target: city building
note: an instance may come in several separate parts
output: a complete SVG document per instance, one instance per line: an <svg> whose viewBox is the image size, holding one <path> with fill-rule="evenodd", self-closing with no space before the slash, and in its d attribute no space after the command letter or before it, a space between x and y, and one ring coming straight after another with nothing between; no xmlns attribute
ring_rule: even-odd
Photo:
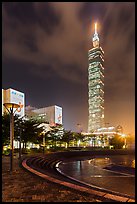
<svg viewBox="0 0 137 204"><path fill-rule="evenodd" d="M25 113L28 118L33 118L31 117L36 118L42 120L42 122L46 122L49 123L50 126L61 125L62 125L62 107L60 107L56 105L53 106L52 106L41 108L37 108L29 106L26 106L25 109Z"/></svg>
<svg viewBox="0 0 137 204"><path fill-rule="evenodd" d="M48 132L53 130L54 133L51 133L53 134L57 137L62 137L63 135L62 111L62 107L56 106L58 105L54 105L52 106L40 108L36 108L31 106L26 106L25 109L25 114L26 118L31 118L36 119L40 121L40 123L39 127L43 127L43 131L42 133L43 135L47 133L50 135ZM50 140L49 139L49 144L47 145L47 149L48 148L52 147L52 144L50 144ZM45 144L45 137L43 137L43 144ZM56 131L54 132L54 128L56 128ZM61 145L56 143L57 147L59 145ZM33 145L34 147L34 144Z"/></svg>
<svg viewBox="0 0 137 204"><path fill-rule="evenodd" d="M92 136L89 143L89 146L96 147L106 147L110 146L109 142L115 135L119 135L121 137L126 136L126 134L123 134L123 127L119 125L115 127L113 126L103 127L99 128L95 131L91 133L90 132L86 133L87 132L82 132L82 135L87 136Z"/></svg>
<svg viewBox="0 0 137 204"><path fill-rule="evenodd" d="M20 117L23 117L25 114L25 94L19 91L15 90L11 88L4 90L3 88L2 91L2 115L3 115L5 111L7 113L8 112L6 108L5 108L3 104L6 103L13 103L21 105L19 106L21 107L17 109L15 113L17 115Z"/></svg>
<svg viewBox="0 0 137 204"><path fill-rule="evenodd" d="M100 128L104 126L104 52L102 48L100 46L99 39L97 31L97 23L95 23L95 32L93 36L93 48L91 48L88 52L88 60L89 64L88 69L88 99L89 109L88 114L89 112L88 119L88 132L93 132Z"/></svg>

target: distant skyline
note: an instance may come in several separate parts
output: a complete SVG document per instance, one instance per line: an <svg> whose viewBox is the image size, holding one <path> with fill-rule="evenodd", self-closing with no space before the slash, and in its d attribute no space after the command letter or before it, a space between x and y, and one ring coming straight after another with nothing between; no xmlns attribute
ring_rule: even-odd
<svg viewBox="0 0 137 204"><path fill-rule="evenodd" d="M122 125L125 133L135 134L135 2L56 2L2 2L2 89L12 88L25 93L25 99L26 105L30 105L38 108L56 105L63 107L63 123L66 130L77 131L80 127L83 131L87 131L88 121L88 51L92 46L92 39L94 31L94 23L98 21L98 32L100 40L100 44L103 49L105 54L104 58L105 102L105 122L112 126Z"/></svg>

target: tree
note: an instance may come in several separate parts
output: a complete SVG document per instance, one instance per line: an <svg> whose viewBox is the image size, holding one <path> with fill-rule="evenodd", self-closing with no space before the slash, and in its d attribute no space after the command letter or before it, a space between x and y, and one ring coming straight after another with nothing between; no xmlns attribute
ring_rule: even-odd
<svg viewBox="0 0 137 204"><path fill-rule="evenodd" d="M80 133L74 133L74 139L76 142L78 147L80 145L79 142L83 142L85 138L85 136Z"/></svg>
<svg viewBox="0 0 137 204"><path fill-rule="evenodd" d="M121 136L117 134L114 136L114 137L109 140L109 144L113 146L114 146L115 149L121 149L123 147L124 143L123 137L122 139Z"/></svg>
<svg viewBox="0 0 137 204"><path fill-rule="evenodd" d="M2 152L3 150L3 146L8 145L10 142L10 115L5 113L6 114L2 115Z"/></svg>
<svg viewBox="0 0 137 204"><path fill-rule="evenodd" d="M62 125L55 125L57 126L53 126L52 125L51 130L48 134L47 137L48 135L47 139L50 139L51 143L52 141L52 146L56 147L57 142L59 142L61 146L61 142L63 135L63 129Z"/></svg>
<svg viewBox="0 0 137 204"><path fill-rule="evenodd" d="M127 140L127 144L134 144L135 142L135 136L134 136L130 134L129 133L126 137Z"/></svg>
<svg viewBox="0 0 137 204"><path fill-rule="evenodd" d="M3 150L3 146L11 144L10 143L10 114L8 113L4 113L2 116L2 152ZM18 139L17 138L19 134L18 127L18 117L16 114L14 117L14 139Z"/></svg>
<svg viewBox="0 0 137 204"><path fill-rule="evenodd" d="M90 143L92 139L92 146L95 147L96 145L96 135L92 133L87 136L86 137L86 141L87 139L88 143Z"/></svg>
<svg viewBox="0 0 137 204"><path fill-rule="evenodd" d="M70 141L74 140L73 139L73 133L70 131L64 130L64 133L62 138L62 142L65 142L67 147L69 147Z"/></svg>
<svg viewBox="0 0 137 204"><path fill-rule="evenodd" d="M43 127L38 127L40 124L40 122L35 119L30 119L26 120L27 119L20 121L21 135L21 140L23 143L23 147L26 149L27 142L38 143L39 143L38 136L39 138L43 130Z"/></svg>
<svg viewBox="0 0 137 204"><path fill-rule="evenodd" d="M43 127L39 127L40 123L41 122L35 119L27 119L19 118L16 114L14 117L14 140L19 140L20 132L21 134L21 140L23 143L23 147L27 148L26 147L27 142L38 143L39 143L39 140L38 140L43 130ZM6 113L2 116L2 151L4 145L8 145L10 142L10 115ZM21 133L20 131L21 129Z"/></svg>

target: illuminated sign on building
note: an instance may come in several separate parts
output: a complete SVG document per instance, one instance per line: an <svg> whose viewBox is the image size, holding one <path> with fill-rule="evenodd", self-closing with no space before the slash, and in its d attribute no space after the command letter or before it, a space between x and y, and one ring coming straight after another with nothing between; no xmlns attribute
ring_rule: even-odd
<svg viewBox="0 0 137 204"><path fill-rule="evenodd" d="M55 106L55 123L58 124L62 124L62 108L58 106Z"/></svg>
<svg viewBox="0 0 137 204"><path fill-rule="evenodd" d="M18 104L21 106L17 109L16 114L21 117L25 115L25 97L24 93L17 91L13 89L10 88L6 90L2 90L3 95L2 96L2 103L13 103ZM2 113L7 110L3 109L2 108L3 112Z"/></svg>

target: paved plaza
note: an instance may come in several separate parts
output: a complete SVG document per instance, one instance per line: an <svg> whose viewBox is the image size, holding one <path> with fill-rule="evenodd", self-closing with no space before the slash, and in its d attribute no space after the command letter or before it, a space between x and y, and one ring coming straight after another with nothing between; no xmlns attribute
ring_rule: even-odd
<svg viewBox="0 0 137 204"><path fill-rule="evenodd" d="M101 202L101 201L92 197L92 195L85 195L81 193L64 187L41 179L21 168L18 163L18 158L14 158L14 167L12 175L10 175L9 170L10 165L9 162L9 157L7 156L3 156L2 159L2 202Z"/></svg>

